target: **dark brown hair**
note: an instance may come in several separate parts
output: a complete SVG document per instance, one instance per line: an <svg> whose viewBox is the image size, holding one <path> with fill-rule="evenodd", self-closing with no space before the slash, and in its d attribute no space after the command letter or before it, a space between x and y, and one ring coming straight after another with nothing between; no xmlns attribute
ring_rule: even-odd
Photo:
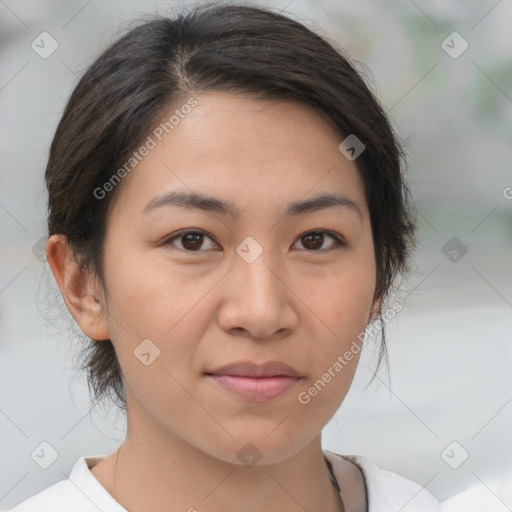
<svg viewBox="0 0 512 512"><path fill-rule="evenodd" d="M408 256L414 244L414 219L410 209L409 193L403 177L403 151L380 105L352 64L334 44L289 17L258 7L216 4L212 6L197 7L174 18L157 17L132 29L100 55L84 74L70 96L52 142L45 177L49 196L48 235L65 234L83 268L94 269L103 283L102 250L109 207L121 187L117 186L101 200L93 192L106 183L152 130L167 110L194 92L223 91L248 94L264 99L297 101L312 107L330 121L342 140L353 133L366 147L356 162L363 180L370 216L375 249L377 282L374 300L387 298L396 276L406 270ZM91 340L84 351L89 387L97 400L110 395L121 409L126 407L120 369L111 340ZM380 347L378 366L387 353L384 335Z"/></svg>

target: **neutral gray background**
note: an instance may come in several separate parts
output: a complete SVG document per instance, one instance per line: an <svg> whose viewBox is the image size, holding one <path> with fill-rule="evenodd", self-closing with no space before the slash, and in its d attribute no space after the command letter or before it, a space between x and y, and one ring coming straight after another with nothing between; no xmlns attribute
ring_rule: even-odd
<svg viewBox="0 0 512 512"><path fill-rule="evenodd" d="M407 146L410 182L419 211L419 243L414 270L404 285L406 300L403 311L388 326L391 372L391 386L383 371L365 391L376 358L371 350L365 350L353 387L338 413L324 429L324 446L340 453L366 455L382 467L421 483L441 501L475 485L488 512L512 510L512 314L512 162L512 1L336 0L271 2L338 43L369 69L369 79ZM80 75L104 47L117 38L126 21L135 20L145 13L165 12L169 2L121 1L0 0L0 247L0 509L5 509L68 475L78 457L112 452L123 438L124 419L113 411L91 411L85 381L72 367L76 349L66 319L55 306L55 290L48 268L38 256L38 242L45 234L45 198L43 175L48 147L67 98ZM30 454L45 440L58 451L58 459L46 471L35 463ZM58 42L58 50L44 60L30 46L44 30ZM450 57L440 45L455 30L470 46L457 58ZM470 457L457 469L450 468L441 455L452 441L459 443L450 453L453 462L466 450ZM443 247L454 236L459 240L456 254ZM461 39L447 40L453 51L460 49ZM461 259L461 244L468 250Z"/></svg>

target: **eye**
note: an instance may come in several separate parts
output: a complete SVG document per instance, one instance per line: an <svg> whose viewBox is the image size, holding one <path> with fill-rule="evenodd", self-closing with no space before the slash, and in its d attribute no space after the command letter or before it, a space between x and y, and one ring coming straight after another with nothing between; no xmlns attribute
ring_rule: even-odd
<svg viewBox="0 0 512 512"><path fill-rule="evenodd" d="M163 245L175 245L174 241L179 241L177 249L189 252L201 252L199 249L203 248L205 238L209 239L214 245L218 247L211 237L202 231L196 230L185 230L177 233L163 242ZM207 247L206 250L211 249L216 247Z"/></svg>
<svg viewBox="0 0 512 512"><path fill-rule="evenodd" d="M309 251L318 251L322 252L324 251L334 249L346 245L343 239L339 236L324 230L319 230L317 231L311 231L300 236L298 240L302 242L304 248ZM325 246L322 250L322 248L327 237L334 241L326 250Z"/></svg>
<svg viewBox="0 0 512 512"><path fill-rule="evenodd" d="M219 246L215 243L211 237L204 232L199 230L183 230L167 238L162 244L174 246L179 250L187 252L202 252L201 249L206 250L217 249ZM343 239L339 236L324 230L314 230L306 233L300 236L298 240L302 243L304 250L318 252L322 252L346 245ZM328 238L333 242L327 248L323 245ZM205 238L211 241L210 246L205 248L204 243Z"/></svg>

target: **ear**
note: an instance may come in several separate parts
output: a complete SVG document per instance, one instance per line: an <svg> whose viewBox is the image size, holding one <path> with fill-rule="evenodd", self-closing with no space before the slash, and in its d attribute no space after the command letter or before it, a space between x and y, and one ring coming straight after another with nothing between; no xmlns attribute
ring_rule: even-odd
<svg viewBox="0 0 512 512"><path fill-rule="evenodd" d="M108 327L105 296L102 284L95 272L80 268L72 249L64 235L52 235L49 239L46 246L46 255L57 283L67 306L70 312L81 329L88 337L98 340L110 339Z"/></svg>

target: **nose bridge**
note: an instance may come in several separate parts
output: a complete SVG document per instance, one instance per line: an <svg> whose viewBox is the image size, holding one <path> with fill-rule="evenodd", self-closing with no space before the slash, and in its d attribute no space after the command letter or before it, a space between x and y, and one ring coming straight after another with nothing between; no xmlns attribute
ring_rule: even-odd
<svg viewBox="0 0 512 512"><path fill-rule="evenodd" d="M298 315L288 295L289 291L282 281L286 281L283 275L280 279L278 269L282 268L278 256L279 251L273 252L269 249L265 248L253 239L249 237L237 247L233 262L233 267L229 274L228 281L223 292L224 298L219 316L220 325L225 331L234 333L241 329L252 337L263 339L269 338L278 333L282 334L293 331L297 327Z"/></svg>
<svg viewBox="0 0 512 512"><path fill-rule="evenodd" d="M237 282L238 291L237 295L241 301L249 300L253 311L263 311L277 306L280 301L282 292L282 284L271 269L277 266L276 261L269 249L264 250L262 246L252 238L241 243L237 248L237 255L234 265L234 277Z"/></svg>

